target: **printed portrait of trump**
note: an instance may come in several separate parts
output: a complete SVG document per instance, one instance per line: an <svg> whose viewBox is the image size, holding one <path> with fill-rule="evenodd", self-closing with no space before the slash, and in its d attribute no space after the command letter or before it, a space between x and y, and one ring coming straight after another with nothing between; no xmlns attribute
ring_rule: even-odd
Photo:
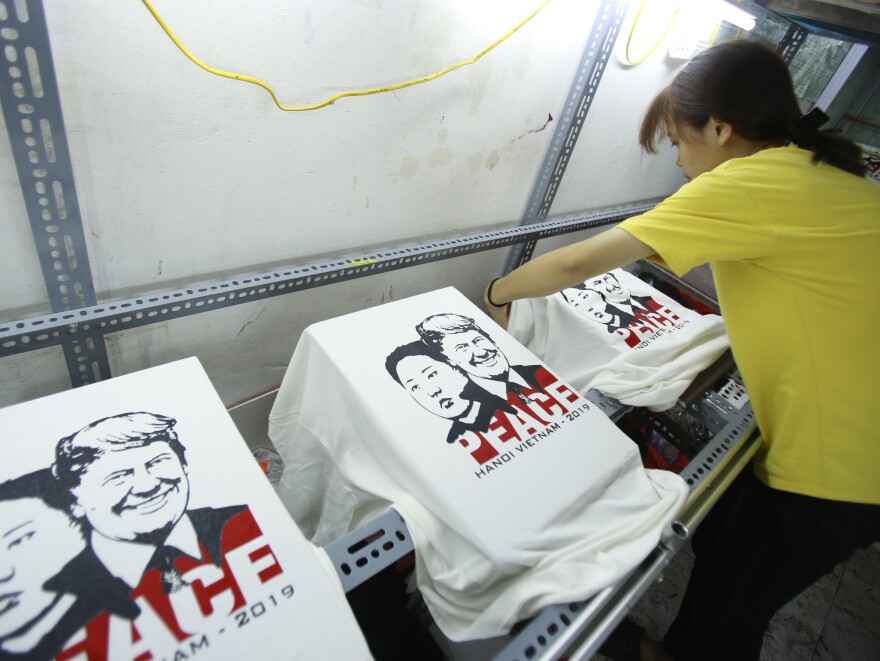
<svg viewBox="0 0 880 661"><path fill-rule="evenodd" d="M160 570L162 590L173 593L185 586L176 567L177 560L183 558L209 562L218 566L222 563L221 542L224 526L247 508L243 506L189 509L190 485L185 449L175 430L176 419L150 412L129 412L97 420L57 443L53 472L68 498L69 512L82 529L89 545L49 583L56 590L80 595L85 606L81 610L84 623L99 612L105 611L133 620L141 611L130 596L149 570Z"/></svg>

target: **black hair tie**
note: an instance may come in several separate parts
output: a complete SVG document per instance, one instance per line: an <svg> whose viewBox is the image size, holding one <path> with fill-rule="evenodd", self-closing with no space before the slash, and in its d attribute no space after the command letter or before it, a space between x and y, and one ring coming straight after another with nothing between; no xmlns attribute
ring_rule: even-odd
<svg viewBox="0 0 880 661"><path fill-rule="evenodd" d="M494 307L499 309L511 306L510 302L502 304L496 304L492 299L492 290L496 282L500 279L500 277L492 280L489 285L487 289L486 295L486 299L490 305Z"/></svg>
<svg viewBox="0 0 880 661"><path fill-rule="evenodd" d="M813 143L813 137L820 127L828 121L829 117L819 107L815 107L806 114L789 122L786 128L786 137L793 143L801 147L809 149Z"/></svg>

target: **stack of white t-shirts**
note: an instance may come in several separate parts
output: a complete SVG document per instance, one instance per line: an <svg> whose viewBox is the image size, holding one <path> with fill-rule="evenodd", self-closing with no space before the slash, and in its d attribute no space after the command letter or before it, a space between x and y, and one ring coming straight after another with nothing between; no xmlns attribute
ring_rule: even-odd
<svg viewBox="0 0 880 661"><path fill-rule="evenodd" d="M672 407L698 373L713 363L730 346L721 316L712 314L702 315L680 304L626 271L616 269L589 279L582 285L547 297L517 301L512 307L508 331L582 393L595 389L626 404L645 407L659 411Z"/></svg>
<svg viewBox="0 0 880 661"><path fill-rule="evenodd" d="M586 598L624 576L649 553L687 495L687 487L676 474L643 469L637 447L598 410L561 381L456 290L448 288L312 325L302 334L270 415L270 437L286 464L277 492L311 541L322 544L335 540L390 504L403 516L416 548L416 581L439 628L453 641L496 636L547 605Z"/></svg>

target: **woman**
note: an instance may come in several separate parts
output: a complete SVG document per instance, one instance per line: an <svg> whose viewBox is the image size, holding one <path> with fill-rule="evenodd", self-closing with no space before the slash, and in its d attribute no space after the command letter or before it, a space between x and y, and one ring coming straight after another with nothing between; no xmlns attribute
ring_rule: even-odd
<svg viewBox="0 0 880 661"><path fill-rule="evenodd" d="M490 284L484 297L494 319L505 324L510 301L548 295L607 270L646 257L662 260L679 275L702 263L710 262L734 355L748 390L764 442L754 461L702 525L694 540L695 565L682 608L662 644L636 638L634 658L655 659L758 659L764 630L777 609L856 550L880 539L880 447L870 416L880 384L880 362L873 334L880 326L877 284L880 279L880 188L866 179L859 148L843 138L816 130L800 113L786 65L774 51L755 41L733 41L716 46L696 56L650 104L640 131L640 144L650 154L666 135L678 149L678 164L690 182L655 208L597 236L536 259Z"/></svg>

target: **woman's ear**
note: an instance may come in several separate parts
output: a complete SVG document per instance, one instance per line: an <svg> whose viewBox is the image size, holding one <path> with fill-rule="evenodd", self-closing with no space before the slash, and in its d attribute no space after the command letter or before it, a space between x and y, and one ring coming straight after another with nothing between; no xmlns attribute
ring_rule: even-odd
<svg viewBox="0 0 880 661"><path fill-rule="evenodd" d="M711 116L709 121L710 129L712 138L719 147L726 145L732 136L733 132L732 126L728 123Z"/></svg>

